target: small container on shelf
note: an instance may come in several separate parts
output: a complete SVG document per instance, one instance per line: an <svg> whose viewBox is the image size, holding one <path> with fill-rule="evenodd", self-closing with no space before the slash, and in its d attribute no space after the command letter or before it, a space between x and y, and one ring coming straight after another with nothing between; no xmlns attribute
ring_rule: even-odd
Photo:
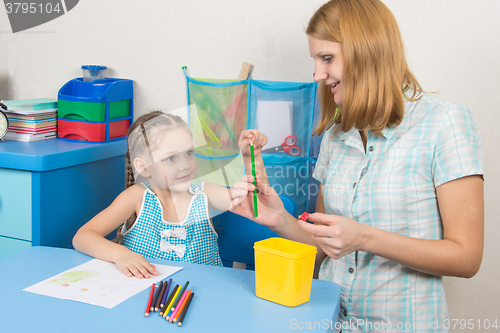
<svg viewBox="0 0 500 333"><path fill-rule="evenodd" d="M98 65L85 65L81 67L81 68L83 72L83 81L86 82L91 82L98 79L104 79L105 77L107 67L106 66Z"/></svg>
<svg viewBox="0 0 500 333"><path fill-rule="evenodd" d="M58 91L58 138L68 140L103 142L126 137L129 127L133 120L133 81L128 79L108 78L103 77L106 66L81 66L84 71L84 77L70 80ZM88 72L86 80L85 72Z"/></svg>

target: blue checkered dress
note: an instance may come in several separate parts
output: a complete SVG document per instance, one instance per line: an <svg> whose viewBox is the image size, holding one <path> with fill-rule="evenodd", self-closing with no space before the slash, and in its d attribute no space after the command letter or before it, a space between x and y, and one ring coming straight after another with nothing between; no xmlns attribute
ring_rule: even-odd
<svg viewBox="0 0 500 333"><path fill-rule="evenodd" d="M160 202L147 183L140 212L133 226L128 231L125 224L122 228L123 244L129 249L142 255L146 258L162 259L218 266L222 265L217 241L218 237L212 225L209 214L207 197L203 190L203 183L192 183L189 190L193 195L184 221L173 223L163 221L162 207ZM185 248L184 254L177 252L177 248ZM185 229L185 239L180 235Z"/></svg>
<svg viewBox="0 0 500 333"><path fill-rule="evenodd" d="M335 125L325 133L314 175L323 185L324 202L326 213L349 217L357 221L398 234L424 239L443 239L443 229L436 194L436 187L451 180L470 175L483 174L484 170L482 145L477 126L469 110L461 106L425 95L417 102L405 102L405 115L401 124L394 128L384 130L380 137L369 133L365 152L359 132L354 129L346 133L340 132ZM341 286L341 304L338 324L342 324L343 332L444 332L448 315L445 293L441 277L415 271L390 260L369 253L358 251L336 260L328 257L322 262L319 278L334 281Z"/></svg>

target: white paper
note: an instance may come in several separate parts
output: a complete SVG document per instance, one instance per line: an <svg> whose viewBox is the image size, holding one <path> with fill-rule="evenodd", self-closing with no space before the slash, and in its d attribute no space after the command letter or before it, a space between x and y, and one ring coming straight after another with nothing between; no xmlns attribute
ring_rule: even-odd
<svg viewBox="0 0 500 333"><path fill-rule="evenodd" d="M139 279L135 277L128 277L118 270L115 264L97 259L94 259L89 261L29 287L23 290L30 292L62 299L72 300L104 307L108 308L112 308L123 301L147 288L151 288L152 284L160 281L182 269L182 267L177 267L155 264L159 276L152 276L148 279Z"/></svg>
<svg viewBox="0 0 500 333"><path fill-rule="evenodd" d="M289 101L257 101L257 129L268 137L268 143L264 149L267 149L280 146L284 141L286 137L292 135L293 102Z"/></svg>

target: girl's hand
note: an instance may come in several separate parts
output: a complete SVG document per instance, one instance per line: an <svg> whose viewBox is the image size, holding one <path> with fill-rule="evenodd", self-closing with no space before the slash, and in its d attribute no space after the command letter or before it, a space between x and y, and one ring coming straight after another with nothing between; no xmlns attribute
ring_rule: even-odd
<svg viewBox="0 0 500 333"><path fill-rule="evenodd" d="M156 267L145 260L143 256L130 250L123 246L123 247L118 254L114 262L119 270L128 277L134 276L140 279L145 278L147 279L151 277L151 275L157 276L159 274L156 270Z"/></svg>
<svg viewBox="0 0 500 333"><path fill-rule="evenodd" d="M231 191L232 196L232 200L230 203L229 211L236 207L240 205L246 198L249 192L248 187L248 183L246 180L246 176L243 176L242 181L236 182L233 187Z"/></svg>
<svg viewBox="0 0 500 333"><path fill-rule="evenodd" d="M232 212L245 217L255 222L272 228L277 228L280 224L282 219L286 212L282 200L274 189L270 186L262 182L257 175L257 187L258 211L258 217L254 217L254 205L253 192L255 188L253 184L253 176L249 175L242 176L242 181L237 183L238 185L238 190L248 193L244 197L240 196L240 200L239 204L233 205Z"/></svg>
<svg viewBox="0 0 500 333"><path fill-rule="evenodd" d="M250 156L250 143L252 142L254 146L254 155L256 156L260 155L262 148L267 144L268 140L267 136L255 129L249 129L251 130L246 130L241 133L238 144L241 152L242 156Z"/></svg>
<svg viewBox="0 0 500 333"><path fill-rule="evenodd" d="M319 245L328 256L334 259L338 259L348 254L362 249L363 245L367 238L369 226L360 223L352 219L345 217L320 213L309 214L308 220L316 224L309 223L299 220L298 225L305 231L311 234L312 239Z"/></svg>

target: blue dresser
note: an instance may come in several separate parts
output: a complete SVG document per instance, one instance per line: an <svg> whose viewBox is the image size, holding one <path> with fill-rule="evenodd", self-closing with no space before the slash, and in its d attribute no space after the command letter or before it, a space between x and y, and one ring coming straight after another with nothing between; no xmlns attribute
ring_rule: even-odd
<svg viewBox="0 0 500 333"><path fill-rule="evenodd" d="M0 259L27 247L34 246L48 246L72 248L72 238L78 229L95 215L108 206L125 187L125 156L127 149L127 144L125 139L101 143L81 142L73 142L57 139L49 139L32 142L8 141L0 142Z"/></svg>

